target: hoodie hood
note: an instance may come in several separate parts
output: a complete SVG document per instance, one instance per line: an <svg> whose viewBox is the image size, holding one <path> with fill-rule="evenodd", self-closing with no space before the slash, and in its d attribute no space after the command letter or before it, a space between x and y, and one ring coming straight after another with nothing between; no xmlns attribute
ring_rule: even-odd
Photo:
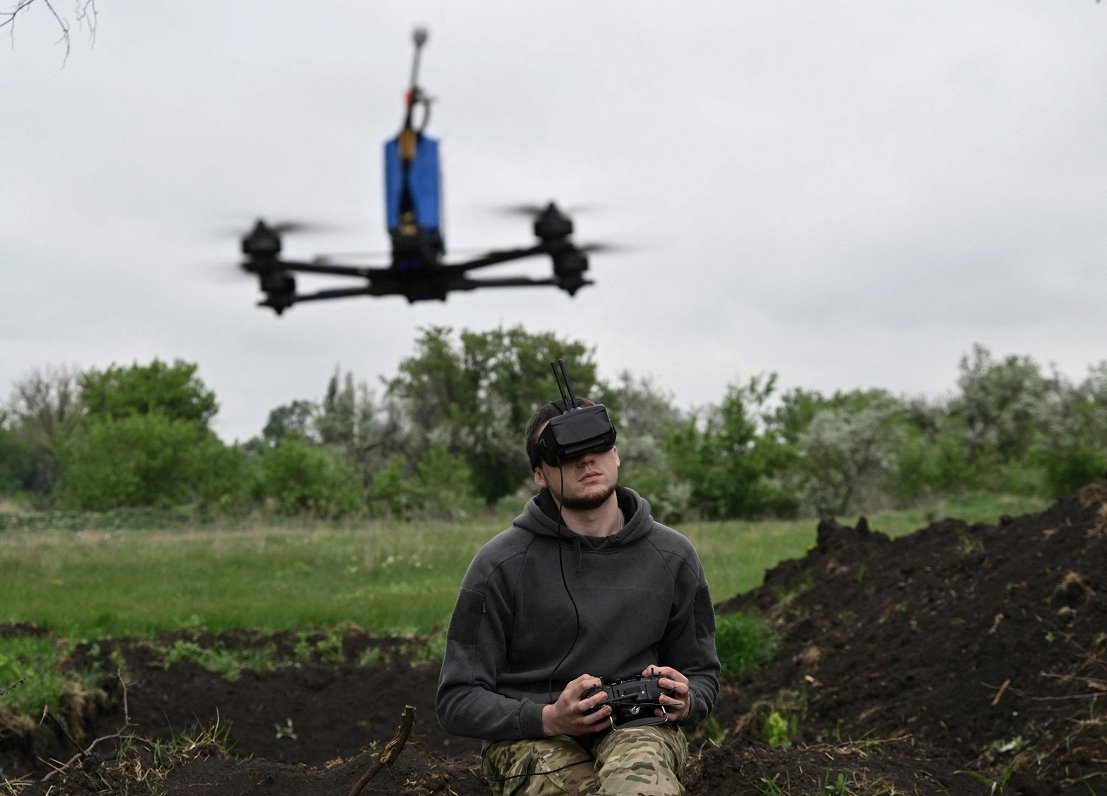
<svg viewBox="0 0 1107 796"><path fill-rule="evenodd" d="M630 488L617 486L615 494L624 519L624 525L617 533L606 537L596 537L581 535L574 529L561 522L557 506L548 489L543 489L526 504L523 511L513 522L514 526L538 535L557 538L573 542L578 549L582 541L594 550L630 544L648 535L653 527L649 503Z"/></svg>

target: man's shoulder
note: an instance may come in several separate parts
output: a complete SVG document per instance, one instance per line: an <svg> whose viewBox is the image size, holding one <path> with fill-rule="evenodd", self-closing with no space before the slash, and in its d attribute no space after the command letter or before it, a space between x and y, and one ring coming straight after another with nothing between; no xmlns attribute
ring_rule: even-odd
<svg viewBox="0 0 1107 796"><path fill-rule="evenodd" d="M502 531L484 544L478 551L472 563L487 568L495 568L515 557L525 554L535 538L534 534L516 526L512 526Z"/></svg>
<svg viewBox="0 0 1107 796"><path fill-rule="evenodd" d="M653 520L653 526L648 538L655 548L676 554L686 558L698 558L694 545L688 538L676 530Z"/></svg>
<svg viewBox="0 0 1107 796"><path fill-rule="evenodd" d="M488 588L500 588L491 583L513 582L524 563L529 549L535 539L534 535L522 529L513 527L501 532L487 542L479 549L469 565L463 583L463 587L484 592Z"/></svg>

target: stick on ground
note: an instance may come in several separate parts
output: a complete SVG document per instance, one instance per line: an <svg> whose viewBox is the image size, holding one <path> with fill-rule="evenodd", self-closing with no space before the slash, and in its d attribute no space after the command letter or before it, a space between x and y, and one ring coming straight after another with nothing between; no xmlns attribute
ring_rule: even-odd
<svg viewBox="0 0 1107 796"><path fill-rule="evenodd" d="M385 766L391 766L395 761L405 745L413 727L415 715L415 707L406 704L401 714L401 720L395 735L386 745L382 752L377 755L368 770L350 790L347 796L357 796L374 776Z"/></svg>

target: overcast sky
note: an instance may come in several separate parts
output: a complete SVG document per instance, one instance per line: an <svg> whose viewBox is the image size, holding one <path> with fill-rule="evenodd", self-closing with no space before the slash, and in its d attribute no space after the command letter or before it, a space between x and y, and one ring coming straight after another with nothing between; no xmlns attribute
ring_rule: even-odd
<svg viewBox="0 0 1107 796"><path fill-rule="evenodd" d="M782 386L825 391L870 387L939 398L954 390L959 360L978 342L998 356L1026 355L1079 381L1107 351L1107 6L1088 0L557 2L197 0L175 3L99 0L95 42L74 24L69 60L41 1L0 34L0 402L34 369L189 360L222 403L214 427L227 442L259 434L271 408L296 399L319 399L336 365L374 386L411 353L420 326L441 325L480 331L518 324L592 344L605 379L624 370L653 378L685 408L720 402L728 384L775 371ZM419 23L430 28L420 82L436 100L428 132L440 138L444 163L446 240L450 251L501 248L532 242L528 221L496 213L503 204L550 200L589 209L577 216L577 239L626 245L628 252L592 255L594 285L572 298L550 288L457 293L446 302L408 304L399 297L295 305L281 318L257 306L256 284L235 274L238 229L260 216L331 223L333 230L287 240L288 255L385 249L381 144L399 128L412 54L411 31ZM487 275L547 274L548 260L491 269Z"/></svg>

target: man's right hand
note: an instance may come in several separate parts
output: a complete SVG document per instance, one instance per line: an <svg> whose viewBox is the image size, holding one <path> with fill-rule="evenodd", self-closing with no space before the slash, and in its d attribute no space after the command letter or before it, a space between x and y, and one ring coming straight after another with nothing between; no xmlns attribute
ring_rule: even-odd
<svg viewBox="0 0 1107 796"><path fill-rule="evenodd" d="M547 736L568 735L583 735L598 732L611 725L607 717L611 714L611 707L604 705L593 712L588 712L609 698L603 690L585 700L580 697L591 688L603 686L599 678L587 674L583 674L566 685L556 702L544 706L542 712L543 730Z"/></svg>

